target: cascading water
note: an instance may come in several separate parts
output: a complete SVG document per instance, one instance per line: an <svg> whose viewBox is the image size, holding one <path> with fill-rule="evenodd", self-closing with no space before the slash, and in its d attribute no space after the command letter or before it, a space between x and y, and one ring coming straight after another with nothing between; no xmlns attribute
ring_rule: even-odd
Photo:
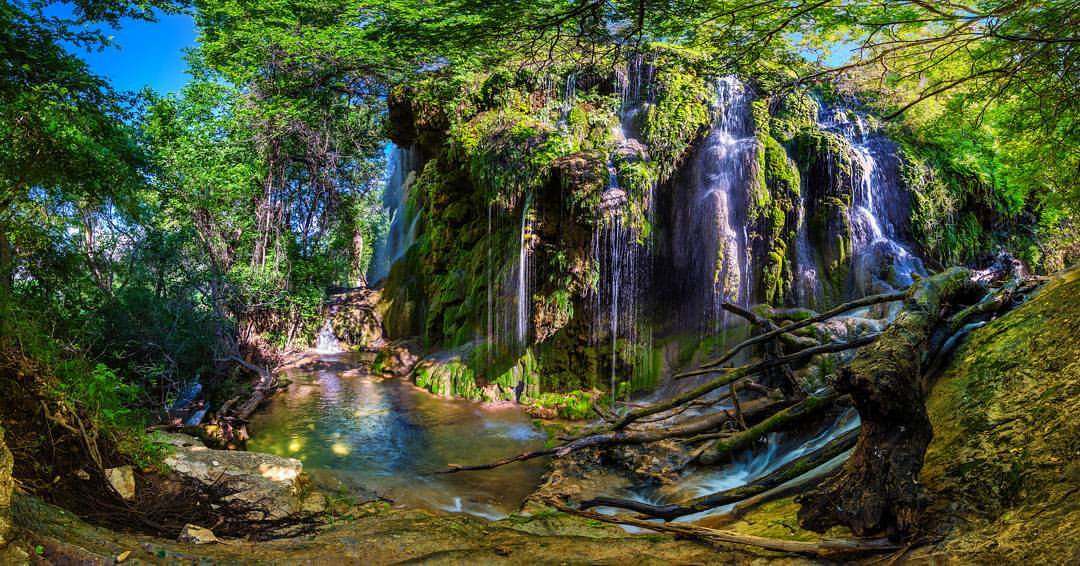
<svg viewBox="0 0 1080 566"><path fill-rule="evenodd" d="M334 333L332 326L332 321L334 313L332 308L328 313L326 319L317 336L316 351L321 354L331 354L340 353L344 351L338 338Z"/></svg>
<svg viewBox="0 0 1080 566"><path fill-rule="evenodd" d="M908 287L913 281L913 274L926 274L922 261L901 242L902 234L900 227L906 226L910 210L909 197L899 180L899 162L895 146L890 140L874 132L866 118L848 108L824 106L819 115L819 124L822 128L839 134L848 142L854 167L852 173L852 202L849 213L852 230L853 281L849 295L856 296Z"/></svg>
<svg viewBox="0 0 1080 566"><path fill-rule="evenodd" d="M417 157L415 150L393 146L389 162L387 179L383 194L383 208L390 219L388 232L377 247L370 271L369 281L375 283L385 278L393 264L404 255L415 240L420 215L409 206L410 189L416 177Z"/></svg>
<svg viewBox="0 0 1080 566"><path fill-rule="evenodd" d="M651 234L646 237L641 220L651 223L653 219L653 195L655 187L651 184L636 192L620 185L619 167L647 159L643 144L636 137L637 133L633 128L634 118L648 99L652 68L642 57L634 57L625 72L617 71L613 88L620 95L619 124L611 131L617 144L607 161L608 182L599 202L600 220L594 228L591 255L598 268L597 285L592 291L593 304L592 339L594 345L610 348L607 364L609 384L613 402L619 390L620 379L629 381L630 389L652 386L641 381L637 356L653 347L651 329L643 319L643 306L649 279L641 275L651 271L652 249Z"/></svg>
<svg viewBox="0 0 1080 566"><path fill-rule="evenodd" d="M750 192L756 179L758 142L754 134L750 103L752 98L746 87L735 77L724 77L716 83L718 116L708 136L695 154L679 184L673 207L673 237L671 254L675 269L682 277L674 292L680 297L682 326L715 333L727 326L726 312L719 307L725 300L747 306L753 299L752 259L747 228L747 211ZM708 313L704 321L700 313Z"/></svg>
<svg viewBox="0 0 1080 566"><path fill-rule="evenodd" d="M531 193L526 199L523 205L520 234L518 259L516 303L517 311L516 322L517 340L520 345L526 345L530 323L531 299L529 283L530 271L530 219Z"/></svg>

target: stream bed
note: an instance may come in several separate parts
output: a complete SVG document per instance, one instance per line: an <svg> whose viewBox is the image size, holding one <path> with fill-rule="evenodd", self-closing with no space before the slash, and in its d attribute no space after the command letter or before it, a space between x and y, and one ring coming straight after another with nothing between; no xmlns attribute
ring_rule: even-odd
<svg viewBox="0 0 1080 566"><path fill-rule="evenodd" d="M269 402L252 420L250 450L298 458L317 484L357 494L373 492L399 503L470 514L495 519L513 513L538 485L545 468L545 460L540 459L486 471L451 474L433 474L451 463L468 464L482 463L543 446L546 436L532 425L530 418L515 405L484 405L473 402L436 397L403 380L375 377L357 369L366 366L361 358L353 354L322 355L323 369L289 372L293 383Z"/></svg>

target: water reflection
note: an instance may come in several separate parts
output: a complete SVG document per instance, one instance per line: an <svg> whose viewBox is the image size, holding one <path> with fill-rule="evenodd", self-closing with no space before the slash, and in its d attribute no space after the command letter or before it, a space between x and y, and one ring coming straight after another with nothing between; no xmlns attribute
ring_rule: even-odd
<svg viewBox="0 0 1080 566"><path fill-rule="evenodd" d="M341 375L355 365L347 355L327 358L343 362L334 368L290 374L293 384L253 419L249 449L299 458L313 475L347 489L361 487L400 502L474 514L487 517L500 517L513 512L538 484L545 465L542 461L525 462L493 470L445 475L429 473L453 463L481 463L543 446L544 435L532 427L529 418L514 406L485 406L470 402L438 398L396 379L383 380L365 375Z"/></svg>

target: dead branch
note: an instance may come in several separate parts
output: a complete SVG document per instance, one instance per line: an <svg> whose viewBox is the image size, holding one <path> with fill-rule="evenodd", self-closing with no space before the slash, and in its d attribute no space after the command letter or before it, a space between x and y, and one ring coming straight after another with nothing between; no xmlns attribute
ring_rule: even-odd
<svg viewBox="0 0 1080 566"><path fill-rule="evenodd" d="M803 421L819 414L833 406L840 397L838 393L832 393L822 397L809 397L797 404L781 411L764 420L752 427L728 438L721 439L711 450L701 455L698 460L704 464L714 464L730 456L733 452L747 447L767 434Z"/></svg>

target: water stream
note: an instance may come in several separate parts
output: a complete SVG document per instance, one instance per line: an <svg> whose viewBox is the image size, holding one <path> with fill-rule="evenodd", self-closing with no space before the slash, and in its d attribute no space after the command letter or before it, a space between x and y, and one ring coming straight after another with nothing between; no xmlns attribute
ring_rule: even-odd
<svg viewBox="0 0 1080 566"><path fill-rule="evenodd" d="M294 383L253 418L248 449L299 458L318 483L357 493L373 492L401 503L495 518L502 517L517 510L524 498L538 486L546 461L530 461L487 471L443 475L429 472L445 469L448 464L492 461L514 453L541 448L546 437L532 426L530 419L515 405L488 405L437 397L399 379L382 379L354 371L363 361L352 353L322 357L331 366L317 371L294 371L288 376Z"/></svg>

